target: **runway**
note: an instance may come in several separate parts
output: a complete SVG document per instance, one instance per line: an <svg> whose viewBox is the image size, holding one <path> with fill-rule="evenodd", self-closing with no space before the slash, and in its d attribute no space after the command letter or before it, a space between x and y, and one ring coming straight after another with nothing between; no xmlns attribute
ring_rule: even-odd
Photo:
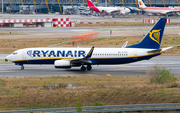
<svg viewBox="0 0 180 113"><path fill-rule="evenodd" d="M77 15L63 15L47 14L27 14L29 15L25 14L1 14L0 20L1 19L37 19L54 18L69 18L70 21L74 21L87 22L89 21L94 22L102 22L100 21L109 22L142 22L143 20L143 18L153 18L158 19L159 17L144 16L140 15L127 15L117 18L112 18L112 16L104 16L106 17L98 16L93 16ZM178 18L171 18L171 22L180 22L180 19Z"/></svg>
<svg viewBox="0 0 180 113"><path fill-rule="evenodd" d="M64 32L79 32L86 31L84 32L100 31L107 31L109 32L110 30L115 31L121 32L122 31L137 31L139 30L148 31L153 27L151 26L113 26L111 27L105 26L103 27L75 27L59 28L10 28L0 29L0 32L4 32L19 33L47 33ZM174 25L172 26L166 26L166 29L164 29L168 31L171 30L178 30L179 32L180 27L178 26L174 26Z"/></svg>
<svg viewBox="0 0 180 113"><path fill-rule="evenodd" d="M171 70L170 72L176 76L180 76L180 70L179 72L180 63L179 56L158 56L149 60L142 61L134 63L122 65L117 65L93 66L93 69L90 71L86 71L82 72L79 67L74 67L70 69L55 69L53 65L24 65L26 69L22 70L21 71L20 66L16 66L13 64L0 64L0 77L35 77L54 76L107 76L107 74L110 74L112 76L147 76L146 71L151 67L156 65L160 65L166 67L166 68Z"/></svg>
<svg viewBox="0 0 180 113"><path fill-rule="evenodd" d="M0 29L0 32L5 32L10 33L8 32L15 33L24 33L27 35L11 35L13 36L7 35L2 35L1 34L0 39L5 39L9 38L13 39L22 38L22 39L27 38L62 38L60 37L66 38L64 37L69 38L76 35L88 33L93 32L99 32L98 37L99 38L105 38L121 36L143 36L143 34L147 34L152 27L153 26L119 26L115 27L77 27L71 28L73 27L65 28L24 28L12 28ZM180 34L180 30L179 32L180 27L178 26L166 26L164 35L178 35ZM112 31L112 33L110 36L110 31Z"/></svg>

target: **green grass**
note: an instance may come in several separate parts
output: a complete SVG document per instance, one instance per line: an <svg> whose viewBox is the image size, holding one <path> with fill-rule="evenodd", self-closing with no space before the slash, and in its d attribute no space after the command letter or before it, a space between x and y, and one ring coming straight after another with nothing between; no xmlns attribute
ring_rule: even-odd
<svg viewBox="0 0 180 113"><path fill-rule="evenodd" d="M1 101L0 106L0 110L31 109L49 108L72 107L76 107L75 102L81 102L83 106L101 105L130 104L158 103L169 103L180 102L180 93L177 87L171 88L168 87L173 83L160 85L152 84L148 84L150 80L149 77L143 76L113 76L109 77L105 76L76 76L71 76L63 77L59 76L51 77L23 77L19 78L13 77L4 77L6 78L1 77L0 79L6 81L6 86L0 85L0 99ZM52 89L49 89L49 83L61 83L76 82L76 81L80 82L78 88L71 89L63 88L56 88L52 85ZM177 84L180 83L177 79Z"/></svg>
<svg viewBox="0 0 180 113"><path fill-rule="evenodd" d="M0 35L28 35L25 33L18 33L6 32L0 32Z"/></svg>

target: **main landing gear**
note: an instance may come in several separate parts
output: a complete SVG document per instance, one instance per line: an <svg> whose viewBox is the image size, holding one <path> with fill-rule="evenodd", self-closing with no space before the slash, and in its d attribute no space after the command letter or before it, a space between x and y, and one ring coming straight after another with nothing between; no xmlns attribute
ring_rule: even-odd
<svg viewBox="0 0 180 113"><path fill-rule="evenodd" d="M87 68L83 65L81 68L81 71L85 71L86 69Z"/></svg>
<svg viewBox="0 0 180 113"><path fill-rule="evenodd" d="M91 65L87 65L87 70L91 70L92 68L92 66Z"/></svg>
<svg viewBox="0 0 180 113"><path fill-rule="evenodd" d="M92 66L91 65L87 65L87 67L86 67L83 65L82 64L81 71L86 71L86 69L89 70L93 69L92 68Z"/></svg>

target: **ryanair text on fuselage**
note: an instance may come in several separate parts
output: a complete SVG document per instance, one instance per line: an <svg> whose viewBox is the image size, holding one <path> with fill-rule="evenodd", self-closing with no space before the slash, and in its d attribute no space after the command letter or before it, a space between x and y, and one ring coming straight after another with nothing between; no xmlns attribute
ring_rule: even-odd
<svg viewBox="0 0 180 113"><path fill-rule="evenodd" d="M81 50L77 50L73 51L69 50L70 51L60 50L55 51L53 50L31 50L27 51L27 54L31 57L85 57L85 51Z"/></svg>

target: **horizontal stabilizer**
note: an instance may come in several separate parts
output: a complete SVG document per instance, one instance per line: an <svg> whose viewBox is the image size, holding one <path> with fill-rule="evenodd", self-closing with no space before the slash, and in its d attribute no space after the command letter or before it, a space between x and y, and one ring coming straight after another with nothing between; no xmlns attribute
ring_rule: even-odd
<svg viewBox="0 0 180 113"><path fill-rule="evenodd" d="M173 48L173 46L170 47L162 48L161 52L162 50L162 52L167 50Z"/></svg>
<svg viewBox="0 0 180 113"><path fill-rule="evenodd" d="M161 49L155 49L157 50L148 51L148 53L152 53L161 52Z"/></svg>

